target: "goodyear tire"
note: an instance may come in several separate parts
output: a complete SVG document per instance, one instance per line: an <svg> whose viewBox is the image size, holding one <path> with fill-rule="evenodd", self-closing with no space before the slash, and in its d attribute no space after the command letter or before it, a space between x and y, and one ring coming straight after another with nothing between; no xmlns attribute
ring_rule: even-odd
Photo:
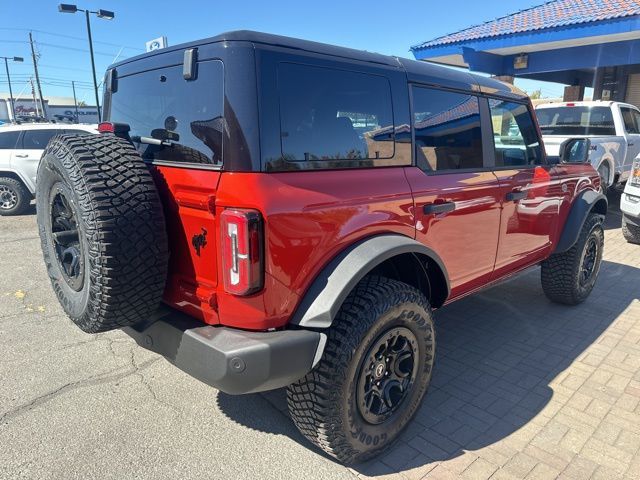
<svg viewBox="0 0 640 480"><path fill-rule="evenodd" d="M38 170L36 204L38 225L44 259L53 288L65 312L85 332L94 333L137 324L152 315L160 304L168 267L168 243L162 205L149 170L135 149L127 142L112 135L58 135L49 142Z"/></svg>
<svg viewBox="0 0 640 480"><path fill-rule="evenodd" d="M583 225L578 239L574 245L566 252L551 255L548 259L542 262L541 277L543 290L547 297L554 302L569 305L575 305L580 303L588 297L594 286L599 272L604 246L603 216L593 213L588 216Z"/></svg>
<svg viewBox="0 0 640 480"><path fill-rule="evenodd" d="M411 286L385 277L369 276L362 280L345 301L329 330L324 353L316 368L300 380L289 386L287 394L289 411L297 427L310 441L341 462L347 464L366 461L390 446L416 413L429 386L435 353L435 332L429 303L423 294Z"/></svg>

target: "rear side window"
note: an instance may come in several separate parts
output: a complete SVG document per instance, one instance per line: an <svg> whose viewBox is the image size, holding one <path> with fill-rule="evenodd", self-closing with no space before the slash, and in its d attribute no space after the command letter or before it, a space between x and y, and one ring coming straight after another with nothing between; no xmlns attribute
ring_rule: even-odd
<svg viewBox="0 0 640 480"><path fill-rule="evenodd" d="M489 103L493 130L495 151L495 166L500 167L537 165L542 163L542 152L535 125L527 105L494 99L490 99Z"/></svg>
<svg viewBox="0 0 640 480"><path fill-rule="evenodd" d="M425 171L445 171L465 169L478 169L483 167L482 136L478 98L472 95L444 91L419 87L413 87L413 102L415 138L417 165Z"/></svg>
<svg viewBox="0 0 640 480"><path fill-rule="evenodd" d="M129 125L131 138L143 157L151 161L221 166L223 151L223 136L227 129L224 117L223 65L220 60L198 62L196 79L187 81L183 77L182 65L164 68L118 78L116 91L111 96L108 117L110 121Z"/></svg>
<svg viewBox="0 0 640 480"><path fill-rule="evenodd" d="M41 129L37 130L25 130L22 143L22 148L27 149L38 149L42 150L45 149L49 141L54 135L62 133L62 130L56 130Z"/></svg>
<svg viewBox="0 0 640 480"><path fill-rule="evenodd" d="M540 108L536 110L536 115L543 135L591 135L612 136L616 135L613 117L610 107L565 106L559 107Z"/></svg>
<svg viewBox="0 0 640 480"><path fill-rule="evenodd" d="M4 132L0 133L0 149L12 149L16 148L16 144L19 136L20 131L12 131L10 132Z"/></svg>
<svg viewBox="0 0 640 480"><path fill-rule="evenodd" d="M621 111L625 129L626 133L632 134L636 134L640 133L640 127L638 124L638 112L633 109L625 107L621 107Z"/></svg>
<svg viewBox="0 0 640 480"><path fill-rule="evenodd" d="M287 63L281 63L278 72L278 84L280 107L280 121L282 157L288 161L319 161L391 158L394 154L394 136L391 91L389 81L382 76L320 67Z"/></svg>

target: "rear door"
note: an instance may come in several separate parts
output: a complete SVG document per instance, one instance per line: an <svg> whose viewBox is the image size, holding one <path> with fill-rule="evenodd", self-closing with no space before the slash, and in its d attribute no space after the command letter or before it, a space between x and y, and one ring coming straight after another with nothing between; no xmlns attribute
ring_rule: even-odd
<svg viewBox="0 0 640 480"><path fill-rule="evenodd" d="M25 180L31 183L29 189L35 189L37 171L40 160L44 150L52 137L57 134L62 133L62 130L56 129L28 129L23 131L23 134L15 151L12 157L12 164L14 169L19 170L24 174Z"/></svg>
<svg viewBox="0 0 640 480"><path fill-rule="evenodd" d="M118 76L117 87L107 96L105 117L107 121L129 124L132 141L152 170L164 205L171 252L168 285L165 295L165 302L209 323L217 323L215 290L217 285L216 226L214 203L222 166L223 136L227 128L224 117L223 63L217 59L197 62L197 76L185 80L182 65L164 67Z"/></svg>
<svg viewBox="0 0 640 480"><path fill-rule="evenodd" d="M500 202L498 181L488 166L491 161L491 151L486 148L491 139L483 134L481 116L488 117L485 100L469 94L417 86L412 86L412 95L416 162L417 166L405 169L414 197L416 212L416 230L417 240L433 249L442 259L448 271L451 285L451 298L461 295L485 284L491 277L494 266L500 226Z"/></svg>
<svg viewBox="0 0 640 480"><path fill-rule="evenodd" d="M497 99L489 99L495 156L494 172L500 182L499 197L502 203L502 211L499 242L495 267L494 278L498 278L515 270L540 261L548 255L552 239L557 223L559 208L563 198L563 187L557 179L552 180L551 166L543 164L544 160L539 136L530 110L527 104L513 102Z"/></svg>

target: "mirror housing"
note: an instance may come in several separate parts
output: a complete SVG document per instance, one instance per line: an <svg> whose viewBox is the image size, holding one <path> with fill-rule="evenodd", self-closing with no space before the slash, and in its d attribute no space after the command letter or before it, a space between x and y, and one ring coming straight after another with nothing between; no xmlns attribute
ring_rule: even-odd
<svg viewBox="0 0 640 480"><path fill-rule="evenodd" d="M572 163L574 164L589 163L589 153L591 149L591 143L589 138L573 138L566 140L560 145L559 153L560 163Z"/></svg>

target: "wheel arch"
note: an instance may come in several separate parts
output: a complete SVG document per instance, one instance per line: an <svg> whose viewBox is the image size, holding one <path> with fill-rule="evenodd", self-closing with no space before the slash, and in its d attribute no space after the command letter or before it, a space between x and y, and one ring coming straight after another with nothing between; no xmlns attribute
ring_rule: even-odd
<svg viewBox="0 0 640 480"><path fill-rule="evenodd" d="M6 169L2 168L4 169L0 169L0 177L12 178L13 179L19 181L32 197L34 196L34 193L29 186L29 185L21 175L17 172L13 170Z"/></svg>
<svg viewBox="0 0 640 480"><path fill-rule="evenodd" d="M361 240L345 249L326 265L314 280L302 299L291 320L290 324L308 328L326 328L330 326L347 296L362 278L371 273L383 275L412 285L424 292L428 297L433 307L440 307L449 296L450 288L448 273L444 264L436 252L411 238L396 234L383 234Z"/></svg>
<svg viewBox="0 0 640 480"><path fill-rule="evenodd" d="M562 253L567 251L575 244L579 237L581 229L589 214L593 212L605 216L608 208L608 201L605 195L594 190L585 190L575 198L561 234L553 253Z"/></svg>
<svg viewBox="0 0 640 480"><path fill-rule="evenodd" d="M603 156L597 166L596 170L599 171L599 169L603 164L607 164L609 169L609 173L608 186L613 186L615 183L616 169L615 160L610 156Z"/></svg>

